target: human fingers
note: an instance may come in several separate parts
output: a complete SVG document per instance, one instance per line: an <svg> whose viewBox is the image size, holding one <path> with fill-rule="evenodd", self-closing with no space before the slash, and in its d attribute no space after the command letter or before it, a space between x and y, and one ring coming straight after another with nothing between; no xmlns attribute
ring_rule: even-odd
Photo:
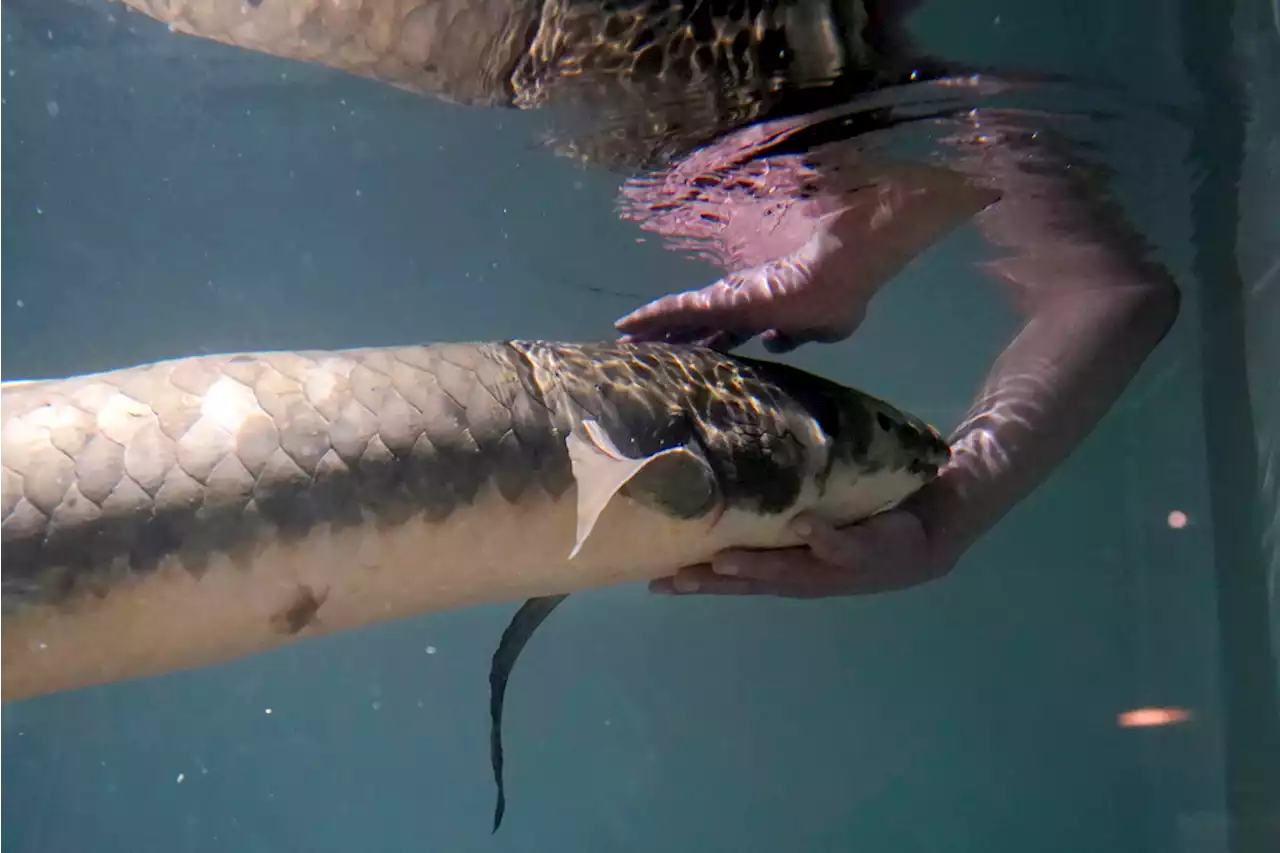
<svg viewBox="0 0 1280 853"><path fill-rule="evenodd" d="M849 324L844 325L801 331L785 332L776 328L769 329L760 336L761 343L768 352L776 354L783 354L791 352L806 344L813 343L834 343L850 336L853 331L853 326Z"/></svg>
<svg viewBox="0 0 1280 853"><path fill-rule="evenodd" d="M700 290L668 295L651 302L614 322L620 333L641 339L701 329L711 329L752 336L775 326L790 328L805 325L800 316L806 310L803 301L795 298L804 288L798 284L785 285L776 280L775 264L732 274Z"/></svg>
<svg viewBox="0 0 1280 853"><path fill-rule="evenodd" d="M647 336L639 335L619 335L619 341L623 343L644 343L655 342L676 345L696 345L710 348L724 353L728 353L749 341L753 335L734 332L729 332L706 328L695 328L687 330L673 331Z"/></svg>
<svg viewBox="0 0 1280 853"><path fill-rule="evenodd" d="M816 598L830 596L833 592L827 583L795 578L779 582L743 577L728 577L717 574L705 565L681 569L676 575L651 581L649 585L650 591L657 594L674 595L693 595L768 596L791 598Z"/></svg>

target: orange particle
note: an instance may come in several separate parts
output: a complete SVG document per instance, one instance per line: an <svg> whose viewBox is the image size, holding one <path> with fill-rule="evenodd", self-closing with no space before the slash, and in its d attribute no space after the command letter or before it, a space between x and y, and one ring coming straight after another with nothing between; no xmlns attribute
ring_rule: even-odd
<svg viewBox="0 0 1280 853"><path fill-rule="evenodd" d="M1169 725L1184 722L1190 719L1191 714L1187 709L1179 708L1162 708L1151 707L1128 710L1118 715L1117 722L1122 727L1149 727Z"/></svg>

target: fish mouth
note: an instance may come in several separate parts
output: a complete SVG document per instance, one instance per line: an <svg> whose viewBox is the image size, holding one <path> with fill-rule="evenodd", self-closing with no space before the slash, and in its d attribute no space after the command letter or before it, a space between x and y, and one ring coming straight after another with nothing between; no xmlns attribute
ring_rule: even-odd
<svg viewBox="0 0 1280 853"><path fill-rule="evenodd" d="M950 447L945 440L939 434L937 444L931 447L927 455L928 461L939 468L945 467L952 460L952 452Z"/></svg>
<svg viewBox="0 0 1280 853"><path fill-rule="evenodd" d="M952 458L951 448L946 438L936 428L929 424L924 424L925 429L926 447L924 453L926 460L931 464L941 468L950 462Z"/></svg>
<svg viewBox="0 0 1280 853"><path fill-rule="evenodd" d="M926 466L941 468L948 464L952 458L952 451L946 438L932 425L915 418L908 418L909 422L917 433L918 439L910 450L917 455L918 461Z"/></svg>

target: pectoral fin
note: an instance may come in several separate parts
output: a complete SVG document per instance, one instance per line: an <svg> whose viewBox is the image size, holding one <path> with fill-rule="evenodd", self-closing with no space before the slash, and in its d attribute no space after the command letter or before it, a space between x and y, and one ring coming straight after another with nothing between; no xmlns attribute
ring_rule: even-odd
<svg viewBox="0 0 1280 853"><path fill-rule="evenodd" d="M506 686L513 667L520 653L537 628L568 595L554 595L528 599L515 614L505 630L492 659L490 674L491 758L497 790L497 797L494 816L493 833L499 828L505 811L505 792L503 778L502 715Z"/></svg>
<svg viewBox="0 0 1280 853"><path fill-rule="evenodd" d="M622 453L595 420L585 420L572 430L566 442L577 487L577 528L575 542L569 558L575 557L583 546L600 515L612 499L637 475L658 460L681 455L692 456L685 447L673 447L645 457L631 458Z"/></svg>

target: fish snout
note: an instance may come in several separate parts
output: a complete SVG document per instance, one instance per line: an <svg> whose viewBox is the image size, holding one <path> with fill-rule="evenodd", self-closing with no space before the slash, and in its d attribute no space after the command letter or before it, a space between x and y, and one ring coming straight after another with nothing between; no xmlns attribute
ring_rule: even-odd
<svg viewBox="0 0 1280 853"><path fill-rule="evenodd" d="M902 452L906 458L907 467L913 471L935 473L950 462L951 450L947 441L937 429L921 420L905 414L900 422L898 434Z"/></svg>

